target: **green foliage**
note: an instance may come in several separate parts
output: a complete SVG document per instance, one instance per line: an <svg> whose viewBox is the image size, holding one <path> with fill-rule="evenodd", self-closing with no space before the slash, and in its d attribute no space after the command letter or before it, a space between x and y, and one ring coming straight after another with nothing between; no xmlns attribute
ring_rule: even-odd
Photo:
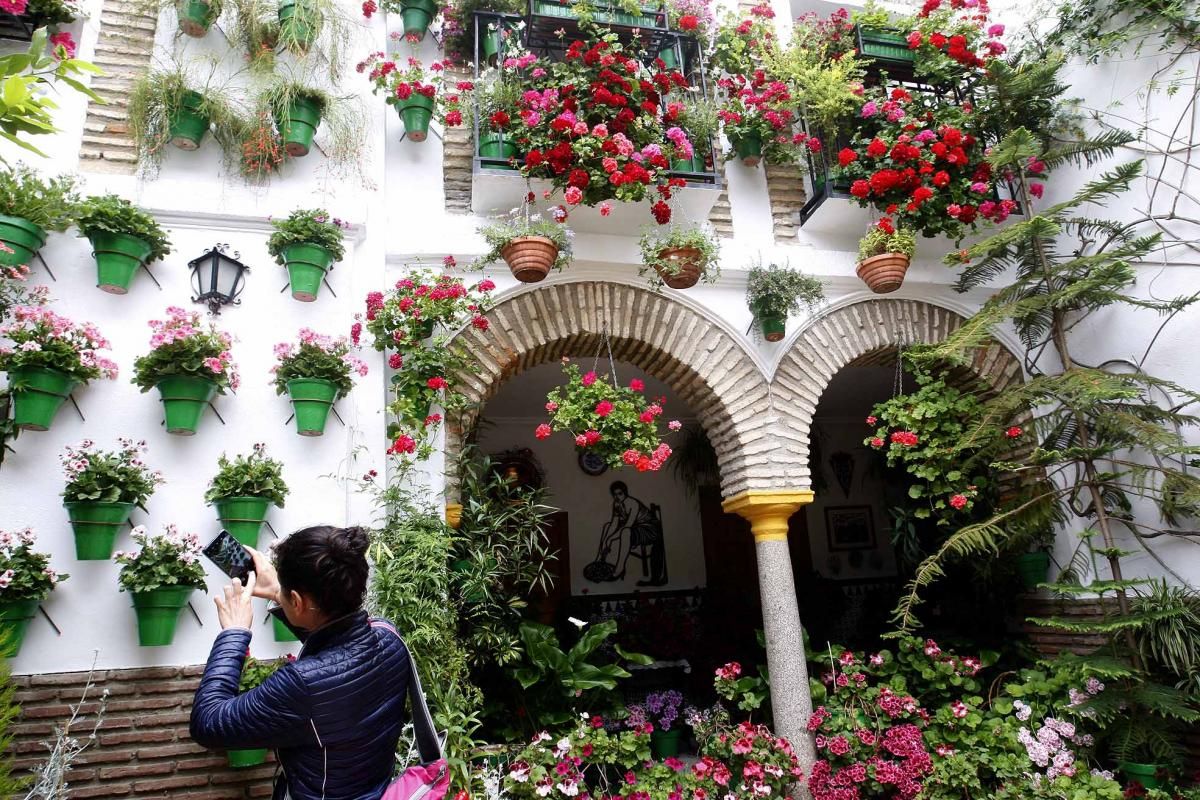
<svg viewBox="0 0 1200 800"><path fill-rule="evenodd" d="M713 684L717 695L735 704L737 708L745 712L752 712L760 708L764 702L769 701L770 693L769 674L765 665L758 666L756 675L743 675L741 665L734 661L717 669Z"/></svg>
<svg viewBox="0 0 1200 800"><path fill-rule="evenodd" d="M650 274L650 284L656 288L661 288L664 284L663 275L674 276L682 270L684 259L670 259L663 256L666 251L677 250L695 250L699 255L691 258L698 262L702 282L715 283L720 276L719 257L720 244L715 234L705 226L672 224L665 227L661 226L644 230L639 242L643 264L639 269L639 274L644 275Z"/></svg>
<svg viewBox="0 0 1200 800"><path fill-rule="evenodd" d="M1107 56L1114 56L1131 51L1136 55L1146 43L1157 40L1160 50L1183 47L1194 50L1200 37L1200 17L1195 4L1187 0L1166 0L1162 2L1147 2L1143 0L1098 0L1090 3L1062 3L1056 8L1057 26L1049 37L1051 43L1061 45L1073 54L1081 56L1094 63Z"/></svg>
<svg viewBox="0 0 1200 800"><path fill-rule="evenodd" d="M1200 696L1200 595L1192 587L1168 585L1165 580L1151 581L1148 588L1138 589L1134 604L1136 611L1145 621L1134 633L1143 662L1153 671L1160 673L1168 680L1175 680L1177 688L1185 689L1193 696Z"/></svg>
<svg viewBox="0 0 1200 800"><path fill-rule="evenodd" d="M274 348L278 364L272 370L275 376L273 383L279 396L287 393L287 382L301 378L327 380L335 384L338 397L345 397L354 386L353 374L365 376L368 370L367 364L353 355L351 342L345 337L333 338L319 335L306 328L299 331L300 344L295 347L288 343L280 343Z"/></svg>
<svg viewBox="0 0 1200 800"><path fill-rule="evenodd" d="M502 251L515 239L523 237L543 237L551 240L559 251L552 266L555 270L560 270L570 265L573 256L572 245L573 231L561 224L536 213L529 213L528 206L520 209L515 209L500 220L481 227L479 231L490 249L476 261L481 265L493 263L503 260Z"/></svg>
<svg viewBox="0 0 1200 800"><path fill-rule="evenodd" d="M547 542L547 515L553 510L544 503L544 492L516 485L489 459L468 451L459 463L459 487L463 502L462 517L451 548L451 589L459 605L458 618L459 634L474 665L506 665L521 658L522 646L519 628L532 596L548 593L554 582L549 568L558 555Z"/></svg>
<svg viewBox="0 0 1200 800"><path fill-rule="evenodd" d="M238 688L239 693L244 693L259 686L280 669L295 660L294 656L289 654L275 659L259 660L247 655L244 661Z"/></svg>
<svg viewBox="0 0 1200 800"><path fill-rule="evenodd" d="M859 242L858 251L858 258L860 262L874 256L886 253L902 253L910 258L915 254L916 246L915 234L907 228L896 228L891 234L878 226L871 226Z"/></svg>
<svg viewBox="0 0 1200 800"><path fill-rule="evenodd" d="M320 74L331 83L337 84L343 75L347 57L356 40L358 24L335 0L296 0L293 16L287 25L280 25L277 0L232 0L233 16L228 34L230 41L245 50L252 71L270 75L275 65L277 51L285 51L303 74Z"/></svg>
<svg viewBox="0 0 1200 800"><path fill-rule="evenodd" d="M284 250L293 245L306 244L319 246L332 254L335 262L341 261L345 254L344 239L344 229L350 226L322 209L301 210L297 209L283 220L271 219L273 231L267 242L268 251L280 265L285 264Z"/></svg>
<svg viewBox="0 0 1200 800"><path fill-rule="evenodd" d="M18 797L25 791L29 783L29 778L15 776L12 757L14 742L14 725L21 717L21 709L16 700L16 692L17 686L12 677L10 669L7 663L0 664L0 753L4 754L0 758L0 795L7 797Z"/></svg>
<svg viewBox="0 0 1200 800"><path fill-rule="evenodd" d="M56 573L49 565L49 554L36 552L33 548L36 543L36 536L29 527L23 530L10 532L0 531L0 575L7 576L8 580L0 588L0 602L10 602L28 600L43 600L56 588L57 584L67 579L69 575Z"/></svg>
<svg viewBox="0 0 1200 800"><path fill-rule="evenodd" d="M247 137L249 124L242 110L242 103L229 88L216 80L215 63L206 79L196 79L184 65L167 70L154 70L145 74L134 84L129 101L129 128L138 152L139 163L143 169L153 173L160 166L172 138L171 128L175 119L185 107L209 121L213 137L223 151L227 165L237 164L242 158L242 144Z"/></svg>
<svg viewBox="0 0 1200 800"><path fill-rule="evenodd" d="M798 270L772 263L765 267L758 263L750 268L747 287L747 304L757 317L786 317L799 312L803 308L813 311L825 300L824 285L821 280Z"/></svg>
<svg viewBox="0 0 1200 800"><path fill-rule="evenodd" d="M102 71L89 62L72 58L58 58L61 53L48 50L48 33L46 28L39 28L33 34L27 52L0 56L0 137L40 156L47 156L29 141L29 137L51 134L60 130L54 125L53 112L59 108L53 98L60 84L87 97L92 102L100 104L106 103L80 80L86 74L97 74Z"/></svg>
<svg viewBox="0 0 1200 800"><path fill-rule="evenodd" d="M322 136L315 145L325 157L325 163L332 168L346 172L356 171L363 178L361 171L367 158L367 132L370 128L363 105L356 95L335 95L308 83L276 75L252 104L259 111L264 113L279 126L281 120L287 120L293 103L298 100L311 101L319 110ZM319 0L324 3L333 0Z"/></svg>
<svg viewBox="0 0 1200 800"><path fill-rule="evenodd" d="M238 455L231 462L224 453L218 459L218 471L211 480L205 495L206 502L211 503L217 500L234 497L255 497L265 499L282 508L289 490L282 476L282 462L266 456L266 444L254 444L253 452L247 455Z"/></svg>
<svg viewBox="0 0 1200 800"><path fill-rule="evenodd" d="M0 169L0 214L22 218L48 231L65 231L74 221L74 212L79 199L76 189L77 181L75 177L63 175L44 179L38 171L24 164L13 167Z"/></svg>
<svg viewBox="0 0 1200 800"><path fill-rule="evenodd" d="M152 216L139 209L127 200L114 194L107 194L102 196L89 196L80 204L75 222L83 236L89 236L95 233L118 233L137 237L152 247L147 264L163 258L172 251L170 241L166 233Z"/></svg>
<svg viewBox="0 0 1200 800"><path fill-rule="evenodd" d="M173 525L167 525L163 534L149 535L143 525L134 529L131 536L140 549L132 552L117 551L112 559L121 566L118 580L120 590L135 593L177 586L190 586L196 588L204 588L206 584L205 570L199 559L202 547L195 533L182 533Z"/></svg>
<svg viewBox="0 0 1200 800"><path fill-rule="evenodd" d="M716 105L704 98L686 97L682 103L682 108L676 118L676 122L687 134L697 156L705 157L710 154L714 140L719 130L719 124Z"/></svg>
<svg viewBox="0 0 1200 800"><path fill-rule="evenodd" d="M132 439L120 438L120 450L108 451L95 449L92 440L84 440L77 448L68 446L61 459L67 479L62 495L64 502L77 502L132 503L145 511L145 503L160 484L165 482L161 472L152 470L141 460L147 449L144 441L135 444Z"/></svg>

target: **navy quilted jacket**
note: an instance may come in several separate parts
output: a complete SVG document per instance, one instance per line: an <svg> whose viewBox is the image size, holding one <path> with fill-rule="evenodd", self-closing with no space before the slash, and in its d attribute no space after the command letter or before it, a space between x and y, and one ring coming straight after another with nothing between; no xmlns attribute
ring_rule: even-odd
<svg viewBox="0 0 1200 800"><path fill-rule="evenodd" d="M283 771L273 793L276 800L290 794L290 800L378 800L393 776L396 747L406 716L405 705L410 663L405 645L388 629L370 627L366 612L361 611L334 621L308 635L297 660L279 670L260 686L239 696L238 683L252 633L244 629L228 629L217 635L195 698L190 725L191 737L202 746L221 748L274 748Z"/></svg>

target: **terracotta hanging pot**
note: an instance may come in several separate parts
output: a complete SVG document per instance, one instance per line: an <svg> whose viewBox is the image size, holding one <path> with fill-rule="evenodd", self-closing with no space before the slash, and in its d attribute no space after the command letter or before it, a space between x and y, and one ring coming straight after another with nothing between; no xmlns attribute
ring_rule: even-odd
<svg viewBox="0 0 1200 800"><path fill-rule="evenodd" d="M910 263L910 257L903 253L890 252L878 255L865 259L858 264L857 271L858 275L874 293L884 294L896 291L901 286Z"/></svg>
<svg viewBox="0 0 1200 800"><path fill-rule="evenodd" d="M671 288L680 290L689 288L697 284L701 275L703 264L703 255L698 249L691 247L665 248L659 252L659 259L670 263L674 269L669 270L656 263L655 270L666 285Z"/></svg>
<svg viewBox="0 0 1200 800"><path fill-rule="evenodd" d="M547 275L558 256L559 250L554 241L546 237L536 236L524 236L512 239L501 251L502 256L516 279L524 283L534 283L542 281Z"/></svg>

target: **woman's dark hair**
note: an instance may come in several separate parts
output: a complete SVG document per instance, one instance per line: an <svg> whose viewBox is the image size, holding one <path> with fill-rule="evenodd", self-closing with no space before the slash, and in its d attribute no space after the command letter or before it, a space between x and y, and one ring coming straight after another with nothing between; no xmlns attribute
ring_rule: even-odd
<svg viewBox="0 0 1200 800"><path fill-rule="evenodd" d="M629 492L626 484L622 481L618 480L613 482L610 486L610 494L615 494L615 492L619 490L628 496Z"/></svg>
<svg viewBox="0 0 1200 800"><path fill-rule="evenodd" d="M369 570L366 553L370 539L365 530L358 526L345 528L321 525L300 529L274 546L274 560L281 587L284 591L295 591L311 596L319 609L333 618L357 611L364 602Z"/></svg>

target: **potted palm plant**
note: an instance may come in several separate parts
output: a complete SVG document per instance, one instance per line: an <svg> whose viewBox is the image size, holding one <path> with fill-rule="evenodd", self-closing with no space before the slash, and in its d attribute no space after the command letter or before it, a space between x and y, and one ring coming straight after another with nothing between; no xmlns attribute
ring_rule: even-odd
<svg viewBox="0 0 1200 800"><path fill-rule="evenodd" d="M238 689L238 693L246 693L263 684L282 667L294 661L295 657L289 654L276 659L262 660L247 656L243 664ZM231 768L249 768L265 763L269 751L265 748L255 748L253 749L230 749L226 751L228 762Z"/></svg>
<svg viewBox="0 0 1200 800"><path fill-rule="evenodd" d="M131 536L140 549L129 553L118 551L113 558L121 567L118 579L120 590L131 594L137 620L139 646L164 646L172 643L180 613L194 590L205 587L205 571L199 560L202 545L194 533L183 533L174 525L167 525L162 535L149 535L144 526L135 527Z"/></svg>
<svg viewBox="0 0 1200 800"><path fill-rule="evenodd" d="M268 251L278 263L288 269L293 298L302 302L314 302L322 281L334 262L339 262L345 255L344 230L348 225L322 209L295 210L284 220L271 220L274 231L268 241Z"/></svg>
<svg viewBox="0 0 1200 800"><path fill-rule="evenodd" d="M652 285L659 289L664 284L675 289L686 289L693 286L702 279L706 282L715 282L719 276L719 245L716 236L703 226L685 226L672 223L666 228L646 229L640 240L643 264L638 273L645 275L652 269L655 274L651 281Z"/></svg>
<svg viewBox="0 0 1200 800"><path fill-rule="evenodd" d="M100 350L108 348L109 344L91 323L77 324L42 306L16 306L12 311L13 321L1 327L0 332L12 345L0 349L0 370L7 372L13 407L12 423L17 429L47 431L59 409L77 386L98 378L116 378L117 364L99 354Z"/></svg>
<svg viewBox="0 0 1200 800"><path fill-rule="evenodd" d="M265 444L256 443L250 455L239 455L231 461L223 453L218 460L218 471L211 481L205 495L206 502L215 507L220 522L238 541L247 546L256 547L261 527L266 517L268 506L272 504L282 509L289 490L282 476L282 463L267 456Z"/></svg>
<svg viewBox="0 0 1200 800"><path fill-rule="evenodd" d="M275 346L276 365L272 368L277 395L287 394L291 399L294 409L298 433L302 436L322 436L333 402L349 393L354 384L353 375L368 375L368 365L352 353L352 345L347 337L334 338L320 335L306 328L299 331L299 344L281 343Z"/></svg>
<svg viewBox="0 0 1200 800"><path fill-rule="evenodd" d="M80 560L106 560L112 557L114 543L119 530L127 523L134 508L145 510L145 503L164 480L161 472L151 470L142 459L147 449L144 441L137 443L122 437L118 441L120 449L113 451L97 450L91 440L85 440L76 447L67 447L61 460L67 481L62 495L75 538L76 557Z"/></svg>
<svg viewBox="0 0 1200 800"><path fill-rule="evenodd" d="M561 270L571 263L573 232L559 223L529 211L527 205L521 209L514 209L508 216L495 223L483 226L479 231L491 249L480 258L481 265L501 260L507 263L514 277L524 283L536 283L544 279L551 269Z"/></svg>
<svg viewBox="0 0 1200 800"><path fill-rule="evenodd" d="M35 552L36 536L29 527L19 531L10 532L0 531L0 657L12 658L18 655L30 620L36 615L39 606L60 582L68 578L67 574L59 574L49 566L49 554Z"/></svg>
<svg viewBox="0 0 1200 800"><path fill-rule="evenodd" d="M156 387L162 397L167 433L188 436L194 435L203 412L215 395L238 387L240 380L230 353L232 338L209 323L207 327L201 324L200 313L169 306L166 321L151 320L151 351L135 360L133 381L144 393Z"/></svg>
<svg viewBox="0 0 1200 800"><path fill-rule="evenodd" d="M157 169L161 164L168 143L182 150L197 150L210 130L230 162L240 157L247 124L238 108L238 103L226 87L215 84L211 77L206 83L195 80L181 68L148 72L135 83L129 101L129 125L140 163L144 169Z"/></svg>
<svg viewBox="0 0 1200 800"><path fill-rule="evenodd" d="M902 284L916 247L915 235L908 229L894 226L890 218L884 217L871 227L859 243L857 274L875 294L895 292Z"/></svg>
<svg viewBox="0 0 1200 800"><path fill-rule="evenodd" d="M137 208L128 201L113 194L88 197L80 204L75 222L81 233L91 242L98 269L98 287L103 291L114 294L126 294L137 269L162 258L171 252L171 245L168 237L152 216Z"/></svg>
<svg viewBox="0 0 1200 800"><path fill-rule="evenodd" d="M747 304L760 324L766 341L775 342L782 340L786 331L786 322L789 315L800 311L802 307L813 309L824 300L824 289L821 281L802 272L774 264L764 267L759 263L750 269L747 288Z"/></svg>
<svg viewBox="0 0 1200 800"><path fill-rule="evenodd" d="M76 190L76 179L67 176L44 178L35 170L23 164L0 172L0 244L0 267L11 267L29 264L46 241L48 231L65 231L73 221L73 213L79 199Z"/></svg>

